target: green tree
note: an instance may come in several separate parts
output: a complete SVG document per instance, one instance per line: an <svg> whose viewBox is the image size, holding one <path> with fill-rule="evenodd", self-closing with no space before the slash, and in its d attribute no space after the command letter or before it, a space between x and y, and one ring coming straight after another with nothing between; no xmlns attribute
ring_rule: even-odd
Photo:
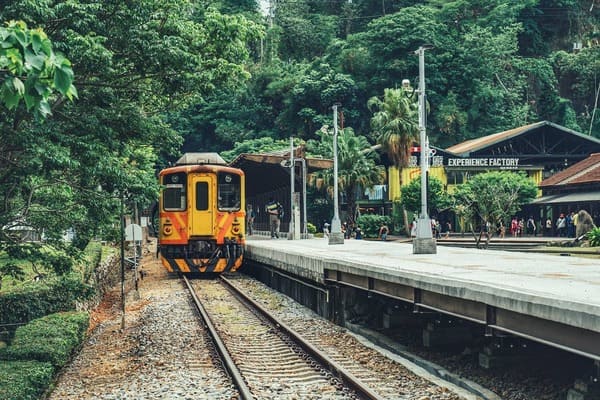
<svg viewBox="0 0 600 400"><path fill-rule="evenodd" d="M430 175L428 185L428 197L427 202L429 209L428 214L433 215L438 214L446 210L451 206L452 202L450 195L445 191L443 183L438 179ZM401 204L409 211L415 213L419 213L421 209L421 182L420 177L414 179L408 184L401 187Z"/></svg>
<svg viewBox="0 0 600 400"><path fill-rule="evenodd" d="M371 121L371 126L377 138L377 142L380 143L394 165L400 167L404 167L408 166L413 142L417 142L419 138L418 117L418 105L413 98L407 97L407 93L402 89L385 89L383 99L376 97L371 98L368 103L369 108L375 111Z"/></svg>
<svg viewBox="0 0 600 400"><path fill-rule="evenodd" d="M347 205L347 221L354 224L356 216L356 195L359 188L365 189L384 182L385 176L384 167L374 164L378 154L373 150L365 137L356 135L351 128L344 128L338 132L338 188L340 193L344 195ZM320 142L311 141L307 143L307 149L318 154L326 153L332 158L333 148L333 139L332 128L325 126L317 133L321 138ZM332 196L334 180L333 168L312 174L310 185L320 189L325 190Z"/></svg>
<svg viewBox="0 0 600 400"><path fill-rule="evenodd" d="M217 88L234 87L248 78L244 63L250 58L250 44L258 40L262 31L258 25L238 15L224 15L210 8L199 7L198 3L180 0L127 2L113 1L99 3L78 1L62 2L35 2L15 0L3 3L0 20L23 19L30 26L39 26L47 33L55 48L64 53L74 65L79 98L75 104L64 100L75 93L61 80L52 82L64 95L47 97L52 102L52 116L42 124L29 117L24 107L0 108L0 197L0 228L17 224L45 233L46 245L51 245L70 258L97 234L111 231L110 227L118 224L119 201L124 197L127 207L142 209L156 198L158 190L154 171L166 162L158 157L169 158L179 152L182 137L167 123L166 112L175 112L214 92ZM24 243L12 232L2 228L2 246L23 247ZM75 228L76 239L72 247L62 241L62 233L70 228ZM50 260L59 271L68 264L55 258ZM71 77L69 64L62 62L63 76ZM32 49L37 49L36 39L32 39Z"/></svg>
<svg viewBox="0 0 600 400"><path fill-rule="evenodd" d="M522 206L534 199L537 193L537 187L534 181L521 172L501 171L493 171L475 175L465 183L458 186L453 194L454 202L453 208L457 215L463 217L465 222L469 224L471 232L475 231L474 225L478 227L488 223L493 226L502 221L506 227L506 222L519 211Z"/></svg>

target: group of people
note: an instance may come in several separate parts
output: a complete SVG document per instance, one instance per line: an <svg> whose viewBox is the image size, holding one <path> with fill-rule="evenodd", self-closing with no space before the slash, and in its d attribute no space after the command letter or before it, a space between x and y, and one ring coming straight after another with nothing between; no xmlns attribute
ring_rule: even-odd
<svg viewBox="0 0 600 400"><path fill-rule="evenodd" d="M435 218L431 218L431 226L432 236L437 239L441 239L443 234L443 238L448 238L452 230L452 224L448 221L442 223ZM410 233L413 238L417 236L417 222L414 217L410 229Z"/></svg>
<svg viewBox="0 0 600 400"><path fill-rule="evenodd" d="M509 227L509 232L512 237L533 236L541 235L542 236L553 236L574 238L576 234L576 230L578 215L574 212L568 213L560 213L559 217L554 221L549 217L536 221L533 216L529 216L527 219L514 216L511 220ZM504 225L501 221L497 227L497 232L500 238L505 237L505 229Z"/></svg>
<svg viewBox="0 0 600 400"><path fill-rule="evenodd" d="M521 237L525 234L531 236L535 236L541 232L541 227L539 227L533 217L534 216L530 216L527 220L513 216L510 223L509 230L511 237ZM504 238L505 236L505 228L502 220L498 225L497 229L499 237Z"/></svg>
<svg viewBox="0 0 600 400"><path fill-rule="evenodd" d="M561 213L555 222L556 232L556 236L573 238L576 236L576 232L578 221L578 214L572 212L565 214Z"/></svg>
<svg viewBox="0 0 600 400"><path fill-rule="evenodd" d="M279 238L279 233L281 220L284 214L284 209L282 205L277 201L271 198L265 206L265 211L269 218L269 222L270 234L272 239ZM256 219L256 210L254 210L253 206L249 204L247 207L246 215L247 235L253 235L254 227L254 223Z"/></svg>
<svg viewBox="0 0 600 400"><path fill-rule="evenodd" d="M550 217L536 221L532 215L526 219L515 216L511 219L508 229L511 237L533 236L542 235L575 238L578 219L578 213L561 213L555 222ZM284 213L283 205L271 198L264 208L268 216L271 238L279 238L280 223ZM437 239L442 238L442 232L447 239L453 227L448 220L443 225L437 220L432 217L431 222L432 235ZM353 237L357 239L362 239L362 229L354 224L343 223L341 229L343 234L346 239ZM256 212L249 204L246 215L248 235L252 235ZM390 231L387 225L382 223L377 234L380 240L386 241ZM496 233L501 238L505 237L507 228L501 220L496 227ZM417 234L417 220L413 219L410 229L410 235L414 238ZM323 231L325 236L329 237L330 227L329 222L324 222ZM491 229L489 222L482 228L482 232L490 233Z"/></svg>
<svg viewBox="0 0 600 400"><path fill-rule="evenodd" d="M360 227L354 224L343 223L341 226L341 231L345 239L354 238L358 240L362 239L362 231ZM331 225L325 220L323 224L323 229L324 237L329 237Z"/></svg>

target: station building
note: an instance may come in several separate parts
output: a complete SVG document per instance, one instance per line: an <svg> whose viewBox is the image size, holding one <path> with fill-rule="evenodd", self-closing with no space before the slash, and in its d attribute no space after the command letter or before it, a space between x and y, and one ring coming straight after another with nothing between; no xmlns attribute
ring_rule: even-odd
<svg viewBox="0 0 600 400"><path fill-rule="evenodd" d="M587 158L552 176L542 181L539 186L542 191L542 196L535 199L529 206L539 210L539 214L556 217L562 213L576 212L583 210L589 212L596 226L600 226L600 153L594 153Z"/></svg>
<svg viewBox="0 0 600 400"><path fill-rule="evenodd" d="M556 175L587 158L592 154L600 152L600 140L548 121L542 121L487 136L466 141L444 149L433 146L430 162L429 176L440 180L448 192L452 193L456 185L467 182L471 176L483 172L498 170L523 171L539 186L545 181ZM400 199L401 188L420 176L420 169L419 165L420 155L418 151L412 154L408 168L388 167L388 198L386 203L379 201L379 207L372 207L377 204L366 196L360 204L363 210L371 209L378 213L389 214L392 202ZM537 200L525 207L525 212L540 218L548 216L553 217L553 211L558 212L558 207L546 207L547 204L558 204L555 197L555 203L547 203L553 199L544 197L541 189ZM576 208L578 203L569 201L575 197L562 197L565 209ZM587 199L593 202L596 197L579 194L576 200ZM559 189L545 185L546 191L553 189L553 193ZM599 162L594 157L589 163Z"/></svg>
<svg viewBox="0 0 600 400"><path fill-rule="evenodd" d="M588 165L597 165L600 161L600 140L547 121L542 121L487 136L466 141L444 149L432 146L433 152L430 158L429 176L441 181L450 194L457 185L467 182L473 175L483 172L497 170L523 171L540 187L538 198L524 208L523 212L540 219L550 217L554 220L556 213L574 210L584 205L588 211L598 210L599 180L585 185L576 184L572 177L559 182L551 179L555 176L562 177L567 169L576 175L582 171L570 168L587 159L586 164L580 164L578 168ZM262 209L271 196L281 202L286 210L290 209L290 185L289 150L265 154L241 154L230 165L243 169L246 174L247 202L254 205L258 212L257 221L258 229L267 227L268 223ZM391 215L393 202L400 199L402 186L420 177L419 152L416 148L406 169L387 165L387 184L365 189L357 203L362 212ZM295 163L295 194L302 194L307 174L332 167L332 160L306 157L303 147L297 147L293 158L303 163ZM302 220L304 220L305 199L301 197L295 200L302 210ZM430 215L442 220L453 218L450 212L440 216L431 211ZM281 232L288 229L289 215L282 220ZM344 208L344 198L340 204L340 213Z"/></svg>

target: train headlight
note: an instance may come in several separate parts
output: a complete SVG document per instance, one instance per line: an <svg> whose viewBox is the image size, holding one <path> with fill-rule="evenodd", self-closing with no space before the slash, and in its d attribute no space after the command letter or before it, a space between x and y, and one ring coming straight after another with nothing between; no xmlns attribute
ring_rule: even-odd
<svg viewBox="0 0 600 400"><path fill-rule="evenodd" d="M170 219L166 218L164 222L162 231L165 236L168 236L172 234L173 232L173 227L171 222Z"/></svg>
<svg viewBox="0 0 600 400"><path fill-rule="evenodd" d="M241 230L241 225L238 219L236 218L235 218L232 223L232 225L231 229L232 233L236 235L240 234Z"/></svg>

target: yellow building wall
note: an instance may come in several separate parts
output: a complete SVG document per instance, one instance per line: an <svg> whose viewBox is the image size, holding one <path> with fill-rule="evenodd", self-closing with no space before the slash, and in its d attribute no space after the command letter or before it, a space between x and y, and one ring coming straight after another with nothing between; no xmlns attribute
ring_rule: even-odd
<svg viewBox="0 0 600 400"><path fill-rule="evenodd" d="M408 184L415 179L420 178L421 169L418 167L412 167L399 169L392 165L388 170L390 200L399 200L401 196L401 187ZM444 167L431 167L429 170L429 176L434 177L441 181L445 186L447 183L447 178Z"/></svg>
<svg viewBox="0 0 600 400"><path fill-rule="evenodd" d="M410 167L400 169L394 166L388 168L389 188L390 201L399 200L401 196L401 187L408 184L413 180L420 177L420 167ZM448 184L447 176L443 166L429 168L429 176L434 177L441 181L448 193L452 194L456 187L456 185ZM543 179L542 169L538 170L531 170L527 171L530 178L539 186L539 184ZM542 195L541 190L538 190L538 197Z"/></svg>

